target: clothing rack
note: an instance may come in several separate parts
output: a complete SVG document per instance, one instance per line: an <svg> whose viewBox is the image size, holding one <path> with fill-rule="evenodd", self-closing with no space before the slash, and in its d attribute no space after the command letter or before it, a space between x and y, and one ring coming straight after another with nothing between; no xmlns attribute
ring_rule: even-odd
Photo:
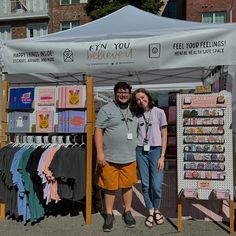
<svg viewBox="0 0 236 236"><path fill-rule="evenodd" d="M61 144L61 145L66 147L76 145L78 145L82 147L86 147L86 136L85 134L63 135L43 135L39 133L37 135L33 134L35 135L16 134L13 136L12 134L8 134L7 138L8 142L7 143L17 144L21 144L22 145L30 143L33 144L49 145L50 146L52 144ZM14 137L14 141L13 139Z"/></svg>
<svg viewBox="0 0 236 236"><path fill-rule="evenodd" d="M86 224L92 224L92 219L91 215L92 211L92 157L93 139L95 123L95 110L94 106L93 83L93 79L91 76L87 76L83 82L86 82L86 108L87 112L86 137L86 209L85 220ZM7 134L7 102L9 87L9 81L2 79L2 118L1 123L2 127L1 134L1 147L3 147L7 144L9 140L9 136ZM0 219L5 219L5 203L0 202ZM43 136L41 133L34 136ZM62 84L62 82L56 82L55 84ZM46 83L46 82L42 84L52 84L54 83ZM71 83L74 82L78 83L78 81L71 81ZM40 84L38 83L28 83L31 84ZM81 141L85 142L84 137ZM58 137L63 135L57 134ZM65 84L68 82L66 81L63 83ZM23 135L22 140L23 142ZM45 140L46 143L46 137ZM25 84L27 83L22 83ZM30 134L33 135L35 134ZM68 137L67 140L68 142Z"/></svg>

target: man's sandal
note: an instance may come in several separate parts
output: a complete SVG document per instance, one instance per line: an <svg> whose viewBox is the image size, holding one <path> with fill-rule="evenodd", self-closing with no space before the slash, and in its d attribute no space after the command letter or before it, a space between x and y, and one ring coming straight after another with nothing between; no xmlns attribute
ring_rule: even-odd
<svg viewBox="0 0 236 236"><path fill-rule="evenodd" d="M164 219L161 213L159 212L154 212L154 220L157 225L163 224L164 223Z"/></svg>
<svg viewBox="0 0 236 236"><path fill-rule="evenodd" d="M153 227L154 219L154 215L148 215L145 220L145 226L149 228L152 228Z"/></svg>

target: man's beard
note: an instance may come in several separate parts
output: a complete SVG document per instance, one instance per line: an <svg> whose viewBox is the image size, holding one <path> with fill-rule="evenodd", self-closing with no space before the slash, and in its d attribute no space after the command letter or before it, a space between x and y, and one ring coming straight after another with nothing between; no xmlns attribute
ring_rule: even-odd
<svg viewBox="0 0 236 236"><path fill-rule="evenodd" d="M120 102L118 99L115 99L116 103L120 106L119 107L124 109L128 107L129 103L129 100L125 103Z"/></svg>

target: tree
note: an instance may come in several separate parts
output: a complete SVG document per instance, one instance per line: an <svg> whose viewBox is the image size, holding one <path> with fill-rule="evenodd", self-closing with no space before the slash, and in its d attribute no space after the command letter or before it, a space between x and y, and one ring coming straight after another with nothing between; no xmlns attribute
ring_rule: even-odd
<svg viewBox="0 0 236 236"><path fill-rule="evenodd" d="M127 5L132 5L139 8L152 13L154 14L158 14L160 9L163 5L164 4L162 0L115 0L89 0L87 5L86 8L87 14L94 20L100 18L113 12Z"/></svg>

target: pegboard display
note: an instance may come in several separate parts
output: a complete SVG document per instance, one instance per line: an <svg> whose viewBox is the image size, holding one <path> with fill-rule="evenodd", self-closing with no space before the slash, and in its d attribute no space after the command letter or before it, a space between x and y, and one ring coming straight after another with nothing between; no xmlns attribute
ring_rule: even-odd
<svg viewBox="0 0 236 236"><path fill-rule="evenodd" d="M233 158L232 129L232 106L231 93L223 91L218 94L178 94L177 97L177 160L178 182L178 190L179 196L190 197L207 200L212 198L233 199Z"/></svg>

